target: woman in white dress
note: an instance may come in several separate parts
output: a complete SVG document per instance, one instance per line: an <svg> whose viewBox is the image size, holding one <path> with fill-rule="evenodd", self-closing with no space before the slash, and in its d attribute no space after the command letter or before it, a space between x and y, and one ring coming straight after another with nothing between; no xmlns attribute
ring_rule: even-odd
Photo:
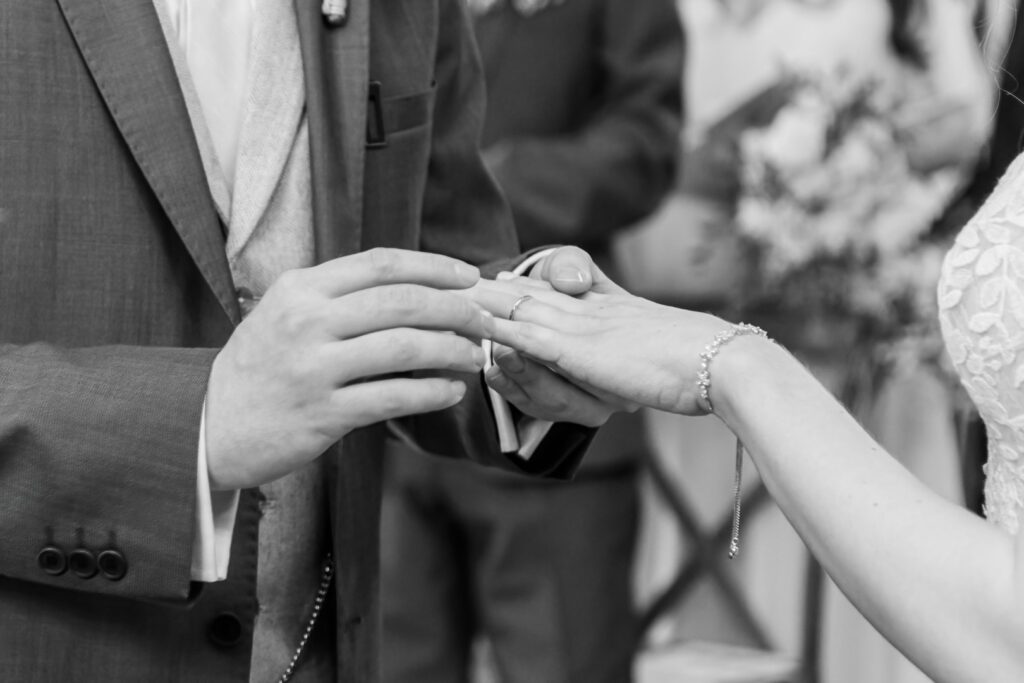
<svg viewBox="0 0 1024 683"><path fill-rule="evenodd" d="M634 296L595 272L595 289L580 301L554 293L530 280L516 279L481 283L473 296L498 317L495 340L520 351L504 350L486 376L490 385L516 391L519 361L543 363L596 394L618 396L624 403L688 415L715 414L742 440L776 502L839 587L882 634L936 681L1000 683L1024 681L1024 536L1018 529L1024 502L1024 268L1024 156L1011 167L991 197L961 233L945 261L938 291L944 339L963 382L985 421L990 439L985 508L991 524L935 494L886 453L792 355L776 344L711 315L662 306ZM711 348L707 397L701 397L701 356ZM716 346L712 341L723 331L728 339ZM514 308L514 321L503 319Z"/></svg>

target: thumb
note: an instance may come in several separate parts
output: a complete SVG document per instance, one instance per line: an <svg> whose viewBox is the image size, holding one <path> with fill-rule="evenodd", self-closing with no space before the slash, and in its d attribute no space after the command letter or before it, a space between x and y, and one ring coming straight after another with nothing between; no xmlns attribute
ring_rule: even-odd
<svg viewBox="0 0 1024 683"><path fill-rule="evenodd" d="M546 257L531 270L530 277L548 282L556 290L565 294L576 296L592 291L607 293L623 291L601 271L587 252L577 247L567 246L558 249Z"/></svg>

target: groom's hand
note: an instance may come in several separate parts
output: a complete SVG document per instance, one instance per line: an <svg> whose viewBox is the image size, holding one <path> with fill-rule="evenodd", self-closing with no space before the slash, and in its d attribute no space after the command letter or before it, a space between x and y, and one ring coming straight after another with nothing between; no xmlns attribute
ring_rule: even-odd
<svg viewBox="0 0 1024 683"><path fill-rule="evenodd" d="M495 363L484 376L487 384L523 413L536 418L595 427L602 425L616 412L636 410L636 406L574 384L543 365L508 347L495 344L493 355ZM596 266L588 253L580 248L568 246L556 249L534 265L529 274L530 279L538 280L538 287L549 286L560 292L574 296L583 296L590 292L609 293L622 290Z"/></svg>
<svg viewBox="0 0 1024 683"><path fill-rule="evenodd" d="M444 256L398 250L373 250L282 275L270 288L251 314L240 324L214 362L208 388L206 411L207 462L212 487L222 489L238 489L266 483L310 462L352 429L397 417L442 409L457 403L465 393L464 383L447 379L388 377L394 373L436 369L472 372L481 370L484 355L475 340L490 336L494 321L475 302L452 291L472 286L480 279L478 269Z"/></svg>

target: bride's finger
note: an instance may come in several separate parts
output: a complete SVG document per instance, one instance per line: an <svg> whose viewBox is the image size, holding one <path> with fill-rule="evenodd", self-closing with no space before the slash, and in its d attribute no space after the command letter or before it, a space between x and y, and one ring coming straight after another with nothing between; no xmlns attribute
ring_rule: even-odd
<svg viewBox="0 0 1024 683"><path fill-rule="evenodd" d="M563 330L572 329L574 315L560 306L553 305L544 300L541 294L524 294L513 291L502 291L480 288L466 294L480 306L494 315L495 319L513 320L533 323L554 329Z"/></svg>
<svg viewBox="0 0 1024 683"><path fill-rule="evenodd" d="M492 341L516 350L543 363L558 367L560 361L564 358L571 339L570 335L552 327L519 320L512 321L495 317L495 326ZM538 305L533 308L541 307L541 302L534 302Z"/></svg>
<svg viewBox="0 0 1024 683"><path fill-rule="evenodd" d="M543 366L516 354L506 354L498 366L490 368L485 375L488 384L524 413L550 420L575 423L593 427L603 424L613 411L612 407L603 403L564 378L550 371Z"/></svg>
<svg viewBox="0 0 1024 683"><path fill-rule="evenodd" d="M503 301L508 300L513 301L520 296L527 295L570 313L582 314L587 310L584 302L574 297L563 294L552 289L550 285L544 282L516 276L514 279L492 280L481 279L475 286L466 290L458 290L471 296L481 295L491 297L496 300ZM502 299L500 295L505 295L511 299Z"/></svg>
<svg viewBox="0 0 1024 683"><path fill-rule="evenodd" d="M568 380L584 392L606 405L615 406L618 411L633 412L639 408L638 404L627 400L618 395L598 388L578 377L573 377ZM544 362L537 358L527 357L511 348L500 344L495 344L492 353L495 364L507 374L514 376L516 364L509 366L509 359L514 356L518 356L528 361L532 361L545 367L552 372L564 377L565 369L551 362Z"/></svg>

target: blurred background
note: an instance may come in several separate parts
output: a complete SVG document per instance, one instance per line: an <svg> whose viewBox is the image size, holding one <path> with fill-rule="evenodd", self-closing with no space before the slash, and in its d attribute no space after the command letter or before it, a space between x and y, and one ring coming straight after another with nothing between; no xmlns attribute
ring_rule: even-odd
<svg viewBox="0 0 1024 683"><path fill-rule="evenodd" d="M483 143L486 160L513 207L524 249L551 243L579 243L630 290L657 300L759 324L803 359L892 454L939 493L980 513L984 433L947 365L936 323L935 287L944 250L1022 146L1024 39L1017 39L1017 4L1010 0L468 0L487 73L490 107ZM740 554L727 559L733 509L734 440L719 422L651 412L616 420L600 433L588 462L571 485L538 484L403 452L390 457L383 519L384 681L493 683L792 681L802 683L922 682L928 680L875 633L823 574L762 487L749 461L745 473Z"/></svg>

